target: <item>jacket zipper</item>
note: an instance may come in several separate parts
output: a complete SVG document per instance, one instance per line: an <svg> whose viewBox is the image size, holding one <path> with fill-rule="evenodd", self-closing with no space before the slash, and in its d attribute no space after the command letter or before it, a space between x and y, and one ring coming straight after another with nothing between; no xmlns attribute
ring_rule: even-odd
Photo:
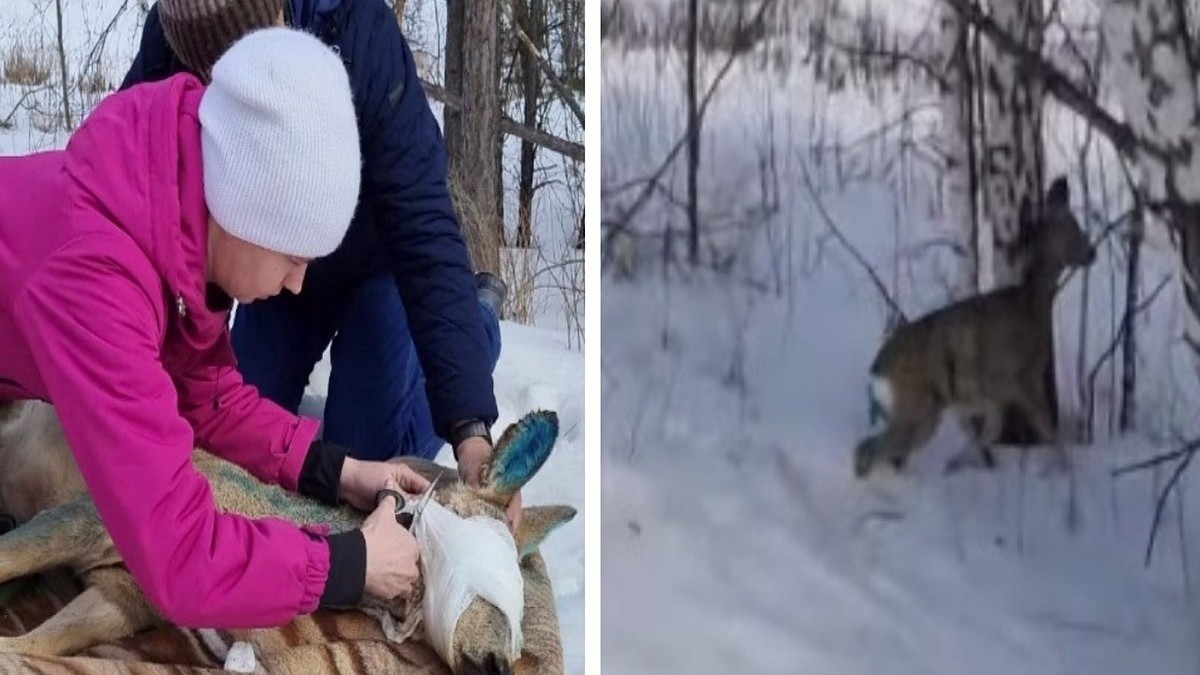
<svg viewBox="0 0 1200 675"><path fill-rule="evenodd" d="M220 371L218 366L218 373L213 385L212 408L214 412L219 410ZM186 303L181 293L177 293L176 298L176 311L181 319L187 316L187 308ZM228 338L228 324L225 325L225 331Z"/></svg>

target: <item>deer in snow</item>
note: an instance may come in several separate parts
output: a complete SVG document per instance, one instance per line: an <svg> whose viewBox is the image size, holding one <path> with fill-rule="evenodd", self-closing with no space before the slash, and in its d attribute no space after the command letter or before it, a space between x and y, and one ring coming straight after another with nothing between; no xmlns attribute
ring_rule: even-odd
<svg viewBox="0 0 1200 675"><path fill-rule="evenodd" d="M1046 339L1052 329L1053 305L1061 273L1069 267L1090 266L1095 258L1095 250L1070 210L1067 179L1061 175L1047 188L1040 217L1031 220L1028 202L1022 203L1019 236L1030 257L1021 282L958 301L898 327L883 343L870 368L869 395L872 423L878 430L857 444L854 459L855 476L863 478L881 461L901 471L912 453L931 439L945 410L952 409L972 440L973 449L949 461L944 469L954 471L972 462L994 467L992 447L1000 435L1004 408L1011 405L1026 417L1042 443L1054 444L1057 462L1065 466L1066 458L1052 421L1043 375L1050 362L1052 342Z"/></svg>

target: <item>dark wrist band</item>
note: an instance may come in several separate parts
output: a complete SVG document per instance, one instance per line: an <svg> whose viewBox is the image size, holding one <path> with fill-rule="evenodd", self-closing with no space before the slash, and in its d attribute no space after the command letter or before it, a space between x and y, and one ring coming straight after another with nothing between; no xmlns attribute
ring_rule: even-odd
<svg viewBox="0 0 1200 675"><path fill-rule="evenodd" d="M462 423L452 428L450 442L457 462L458 456L458 447L466 440L473 437L479 437L483 438L488 442L489 446L494 444L491 435L488 425L483 421L478 419L474 419Z"/></svg>

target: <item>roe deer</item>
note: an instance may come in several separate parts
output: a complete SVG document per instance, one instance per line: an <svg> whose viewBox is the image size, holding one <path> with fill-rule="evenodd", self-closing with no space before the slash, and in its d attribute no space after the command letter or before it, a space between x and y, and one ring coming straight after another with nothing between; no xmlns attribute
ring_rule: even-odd
<svg viewBox="0 0 1200 675"><path fill-rule="evenodd" d="M999 438L1003 407L1011 405L1025 415L1043 443L1054 443L1059 461L1065 463L1065 452L1055 435L1042 376L1049 363L1054 300L1061 271L1069 267L1091 266L1096 254L1070 210L1066 176L1059 176L1048 189L1040 219L1030 223L1028 203L1021 204L1021 237L1032 257L1020 283L959 301L897 328L884 343L871 366L870 402L873 427L881 420L885 427L860 442L855 451L855 476L866 476L875 464L884 460L900 471L911 453L931 440L945 409L953 409L964 429L974 438L976 460L960 457L947 463L946 471L955 470L969 461L981 460L986 467L995 466L990 446Z"/></svg>
<svg viewBox="0 0 1200 675"><path fill-rule="evenodd" d="M0 475L0 504L22 524L0 536L0 582L60 567L68 568L84 584L84 591L40 625L22 636L0 638L0 652L48 657L76 653L97 644L114 642L167 622L147 600L123 564L82 483L52 406L33 401L0 405L0 468L22 466L22 460L41 461L36 471ZM571 506L525 507L515 541L526 597L521 629L524 644L517 654L510 653L510 626L504 613L482 597L474 597L455 625L448 668L455 673L562 673L562 654L553 594L537 549L551 530L575 517ZM559 431L556 414L539 410L509 427L497 442L494 458L479 490L462 484L453 470L425 460L400 459L429 479L440 476L432 499L461 517L484 516L504 521L507 499L536 473L551 452ZM195 466L210 482L218 509L254 517L283 517L299 524L327 524L336 532L359 526L366 515L348 506L330 507L257 479L240 467L198 448L192 453ZM422 576L410 601L386 602L364 596L360 609L378 618L390 640L422 635L419 621L427 560L422 556ZM303 659L284 659L272 664L271 672L346 673L346 660L327 653L322 661L315 652ZM317 629L306 631L327 637L330 623L317 617L333 610L319 610L316 614L298 617L288 629L300 633L305 623L320 622ZM403 671L403 660L387 670Z"/></svg>

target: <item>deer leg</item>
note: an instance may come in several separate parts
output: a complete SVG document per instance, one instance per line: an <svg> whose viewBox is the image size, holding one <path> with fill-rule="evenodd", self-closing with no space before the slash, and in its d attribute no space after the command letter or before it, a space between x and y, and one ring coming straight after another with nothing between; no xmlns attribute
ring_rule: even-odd
<svg viewBox="0 0 1200 675"><path fill-rule="evenodd" d="M889 422L888 426L877 434L868 437L859 443L855 451L855 475L860 478L868 474L877 462L887 459L891 460L893 467L898 470L902 468L904 463L903 452L895 449L900 448L905 449L911 445L912 431L910 426L894 422Z"/></svg>
<svg viewBox="0 0 1200 675"><path fill-rule="evenodd" d="M938 418L936 415L925 415L913 420L890 425L879 437L876 451L877 459L888 461L897 472L904 470L911 452L926 444L936 430Z"/></svg>
<svg viewBox="0 0 1200 675"><path fill-rule="evenodd" d="M64 607L40 625L22 636L0 638L0 652L15 653L39 656L58 656L74 654L98 644L114 642L156 624L159 620L144 598L130 574L122 568L114 567L94 571L88 575L87 588Z"/></svg>
<svg viewBox="0 0 1200 675"><path fill-rule="evenodd" d="M964 453L958 457L953 458L947 462L946 472L950 473L969 466L982 466L990 470L995 468L996 464L992 446L1000 436L1003 419L1003 409L989 404L984 404L960 410L958 417L961 426L971 439L970 445Z"/></svg>
<svg viewBox="0 0 1200 675"><path fill-rule="evenodd" d="M1068 466L1068 460L1065 449L1051 421L1048 410L1049 402L1039 382L1035 382L1028 390L1031 394L1027 396L1016 397L1013 402L1029 421L1038 437L1040 442L1044 444L1051 444L1054 449L1054 459L1046 468L1045 473L1056 470L1065 471Z"/></svg>
<svg viewBox="0 0 1200 675"><path fill-rule="evenodd" d="M72 564L84 559L92 552L90 544L97 538L88 534L88 528L104 532L103 526L100 522L90 501L79 500L41 512L23 524L0 536L0 583L53 568Z"/></svg>

